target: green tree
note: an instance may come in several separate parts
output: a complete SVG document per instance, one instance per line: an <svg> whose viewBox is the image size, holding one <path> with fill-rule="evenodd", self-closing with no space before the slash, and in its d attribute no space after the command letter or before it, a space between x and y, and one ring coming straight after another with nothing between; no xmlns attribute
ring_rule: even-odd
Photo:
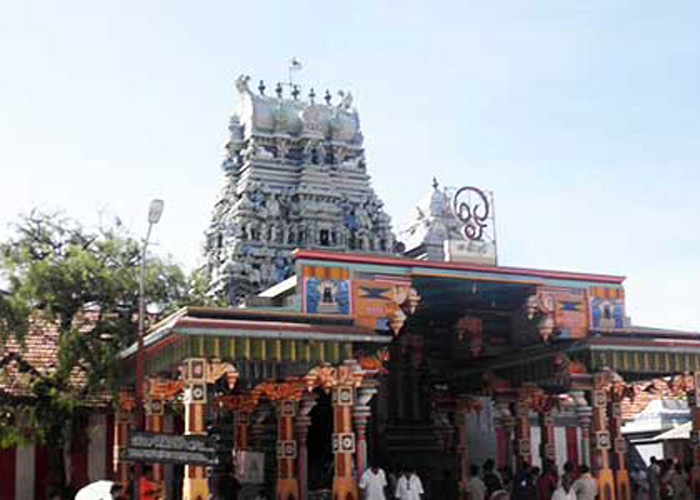
<svg viewBox="0 0 700 500"><path fill-rule="evenodd" d="M0 390L0 446L10 446L26 440L45 444L49 453L50 491L62 498L72 498L73 490L66 480L63 451L71 436L71 429L90 403L111 397L115 389L118 353L136 340L137 326L140 243L125 232L118 224L91 230L62 215L33 212L14 225L14 235L0 245L0 287L7 289L0 293L0 373L5 381L12 379L14 391ZM199 292L204 289L200 275L187 276L178 266L164 259L150 257L147 262L145 288L149 303L159 305L164 314L184 305L208 303L208 299ZM51 366L32 366L23 346L29 331L35 332L37 321L54 329L52 337L56 343L55 359Z"/></svg>

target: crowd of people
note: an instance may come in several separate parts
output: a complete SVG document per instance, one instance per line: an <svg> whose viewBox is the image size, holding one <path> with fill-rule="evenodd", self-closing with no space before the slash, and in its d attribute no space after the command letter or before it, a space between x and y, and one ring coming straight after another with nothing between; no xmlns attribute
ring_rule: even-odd
<svg viewBox="0 0 700 500"><path fill-rule="evenodd" d="M477 465L471 465L470 478L462 492L462 496L472 500L551 500L594 500L597 494L597 482L590 472L589 468L584 465L577 467L570 463L565 464L563 474L559 474L556 465L552 462L545 463L543 467L529 466L521 461L513 475L508 468L496 469L494 461L490 459L485 462L481 468Z"/></svg>
<svg viewBox="0 0 700 500"><path fill-rule="evenodd" d="M553 461L547 461L541 469L520 461L513 474L509 468L496 469L495 462L489 458L480 466L471 464L469 481L460 486L459 499L467 500L595 500L598 495L598 484L587 465L576 466L569 462L565 463L561 475ZM689 471L677 460L651 458L649 467L632 466L630 474L631 500L694 500ZM397 476L391 473L387 474L379 467L372 465L361 476L358 484L364 500L426 500L423 484L415 469L404 466ZM152 487L150 466L146 466L138 492L138 499L160 498L162 493ZM211 498L237 498L240 488L228 484L224 489L229 494L218 496L214 494ZM443 500L455 497L449 491L435 492L435 500ZM119 486L113 485L112 498L121 498L120 493L128 496L128 492L117 491ZM260 490L255 500L262 500L266 498L264 490ZM448 477L445 482L451 482Z"/></svg>
<svg viewBox="0 0 700 500"><path fill-rule="evenodd" d="M633 500L691 500L695 498L691 483L689 470L682 465L680 461L672 459L666 459L658 460L652 456L649 467L633 467L630 476Z"/></svg>
<svg viewBox="0 0 700 500"><path fill-rule="evenodd" d="M496 470L494 461L489 459L480 467L476 465L471 465L470 478L462 492L462 497L473 500L594 500L598 494L598 484L587 465L576 466L568 462L564 465L561 475L553 462L546 462L542 469L521 462L513 475L508 468ZM688 472L679 462L672 459L661 460L651 457L650 467L634 467L630 474L631 500L694 500Z"/></svg>

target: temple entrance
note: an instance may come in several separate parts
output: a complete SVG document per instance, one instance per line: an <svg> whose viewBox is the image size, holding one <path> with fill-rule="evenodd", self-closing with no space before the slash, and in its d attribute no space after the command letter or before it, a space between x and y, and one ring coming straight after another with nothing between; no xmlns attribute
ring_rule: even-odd
<svg viewBox="0 0 700 500"><path fill-rule="evenodd" d="M331 492L333 479L333 454L332 449L333 415L330 395L319 389L316 389L317 403L311 412L311 426L307 441L308 453L308 481L311 498L323 498L323 491Z"/></svg>

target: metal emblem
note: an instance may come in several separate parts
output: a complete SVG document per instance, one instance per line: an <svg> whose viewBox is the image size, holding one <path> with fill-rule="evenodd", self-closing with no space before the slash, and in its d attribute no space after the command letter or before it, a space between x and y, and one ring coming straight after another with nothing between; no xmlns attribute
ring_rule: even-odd
<svg viewBox="0 0 700 500"><path fill-rule="evenodd" d="M462 232L466 239L473 241L481 241L490 213L490 203L485 193L476 187L466 186L457 190L453 198L452 206L452 210L456 218L462 225Z"/></svg>

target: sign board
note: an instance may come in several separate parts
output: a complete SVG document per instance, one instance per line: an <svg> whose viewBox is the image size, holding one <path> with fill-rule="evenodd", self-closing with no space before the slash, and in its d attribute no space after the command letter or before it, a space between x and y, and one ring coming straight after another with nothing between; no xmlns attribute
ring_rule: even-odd
<svg viewBox="0 0 700 500"><path fill-rule="evenodd" d="M235 454L235 473L236 477L241 483L248 484L263 484L264 480L264 476L265 458L264 453L248 451L240 451Z"/></svg>
<svg viewBox="0 0 700 500"><path fill-rule="evenodd" d="M145 432L135 432L130 435L128 446L121 455L121 459L125 461L156 463L186 464L208 466L218 465L219 461L215 449L209 442L207 436L185 435L176 435Z"/></svg>
<svg viewBox="0 0 700 500"><path fill-rule="evenodd" d="M446 240L444 243L444 253L446 261L453 262L471 263L485 265L496 266L496 247L495 242L487 241L478 241L466 240Z"/></svg>

